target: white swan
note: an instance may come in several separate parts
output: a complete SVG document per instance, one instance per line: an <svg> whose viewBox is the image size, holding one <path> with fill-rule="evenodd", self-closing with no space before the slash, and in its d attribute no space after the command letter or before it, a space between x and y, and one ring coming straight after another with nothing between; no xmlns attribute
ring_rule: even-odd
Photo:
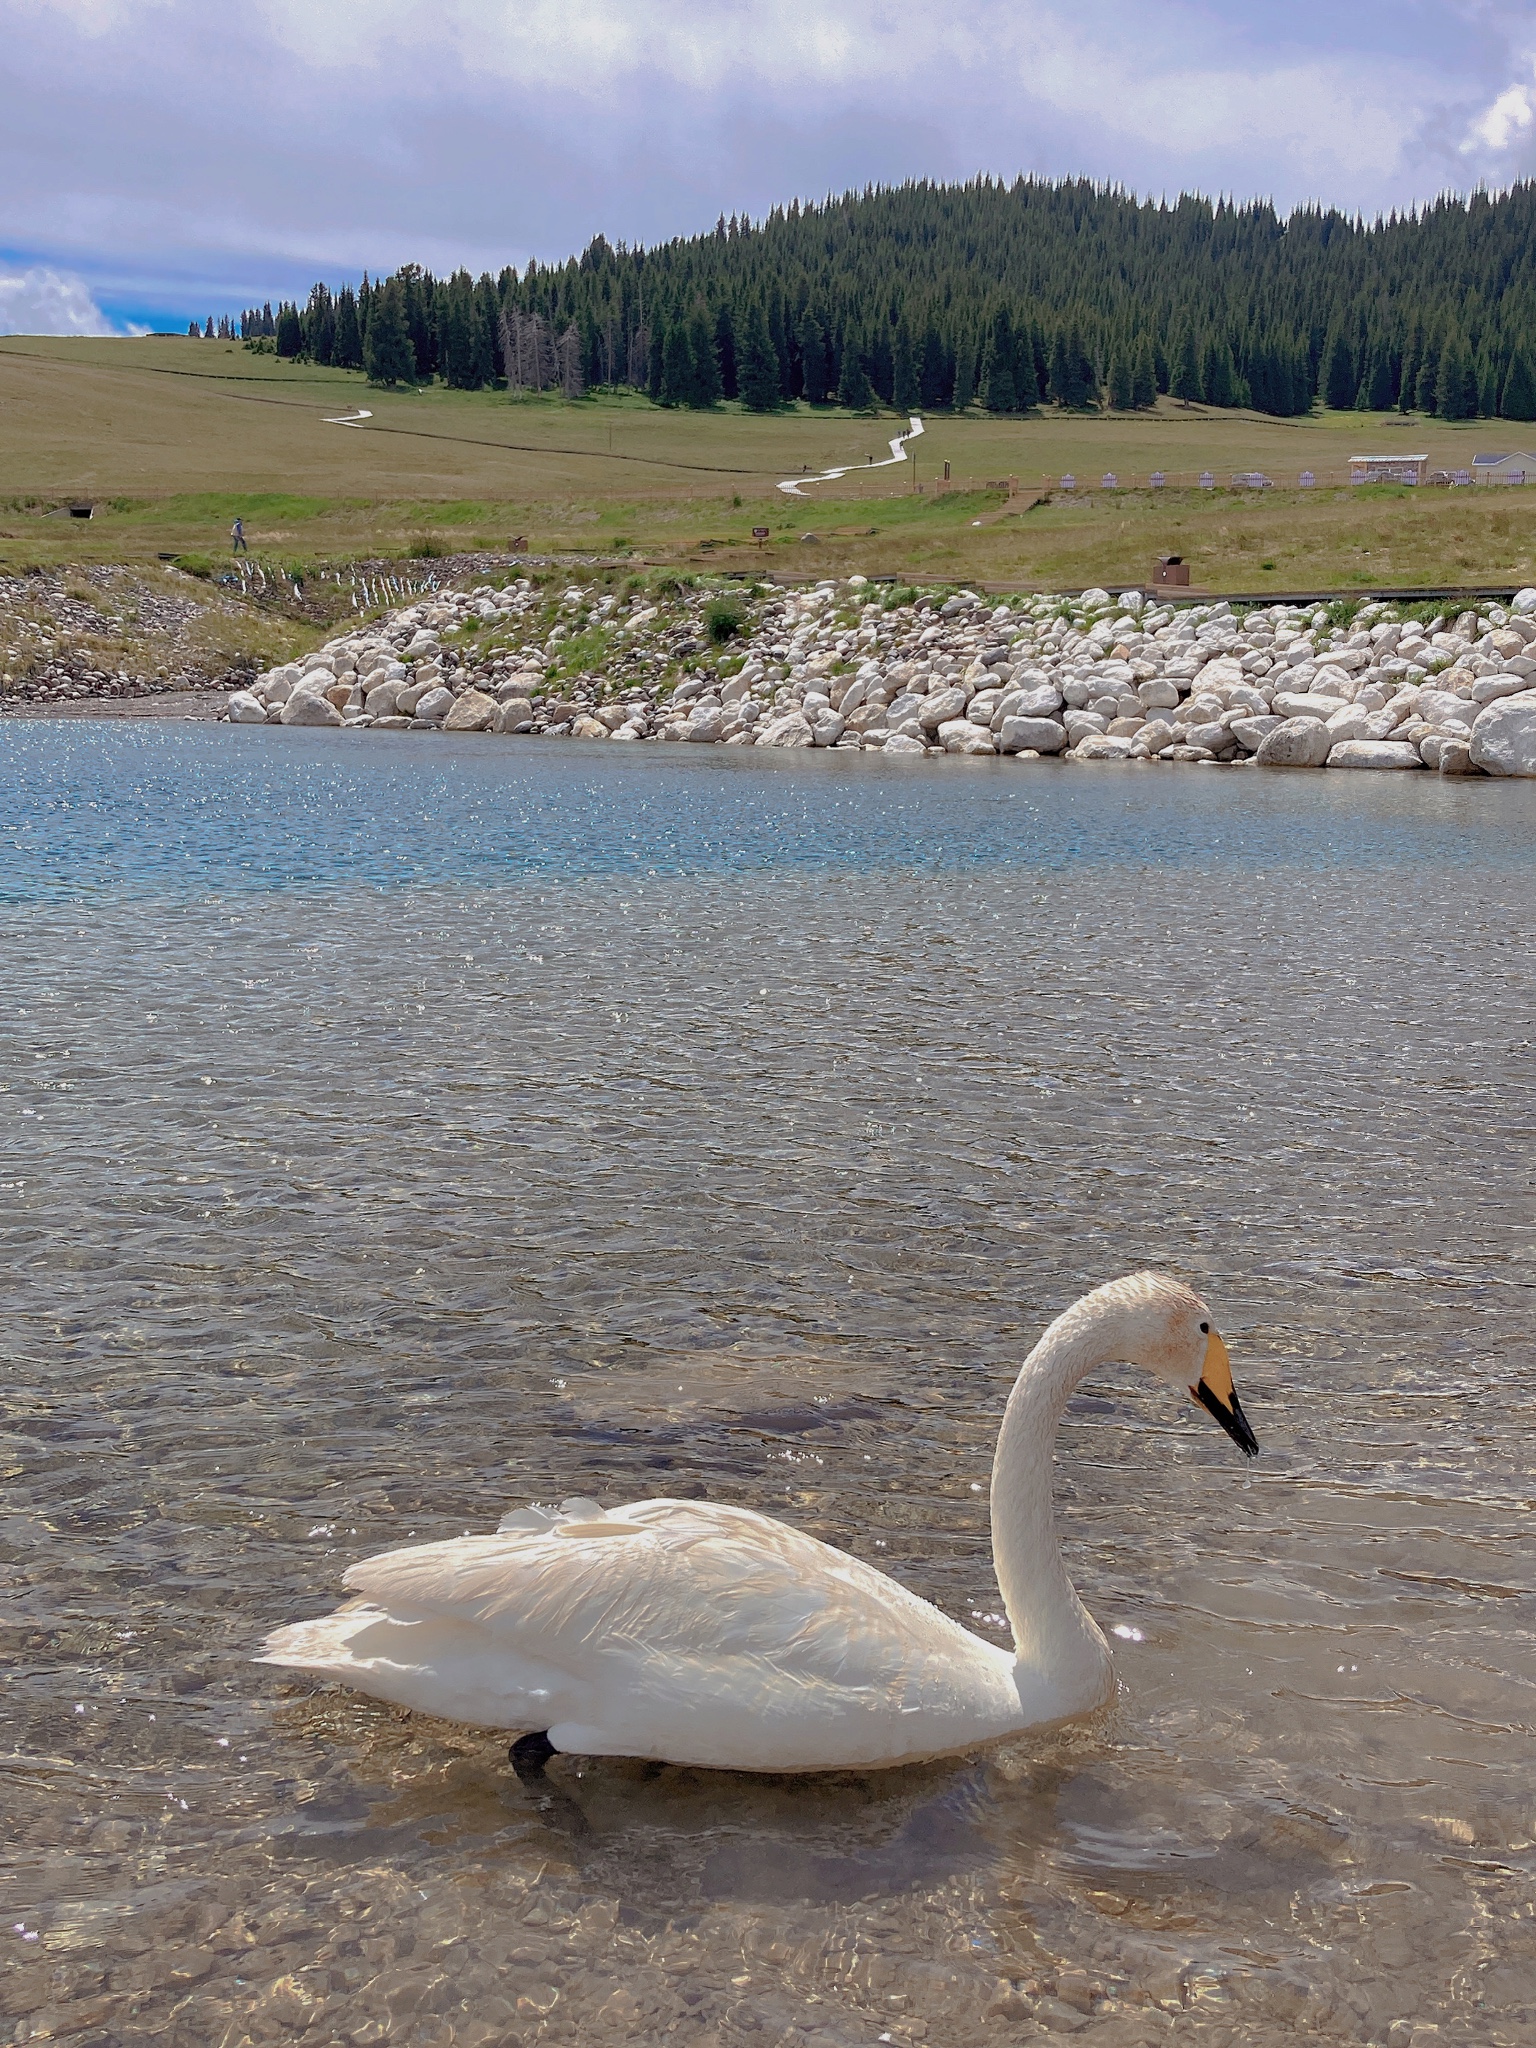
<svg viewBox="0 0 1536 2048"><path fill-rule="evenodd" d="M994 1459L991 1499L993 1558L1015 1645L1011 1652L981 1639L878 1570L780 1522L746 1509L691 1500L647 1500L606 1511L590 1500L508 1514L496 1533L393 1550L352 1565L343 1582L360 1597L329 1616L275 1630L259 1661L317 1672L399 1705L467 1723L527 1733L512 1759L534 1769L555 1750L772 1773L889 1766L955 1752L1098 1707L1114 1688L1109 1646L1075 1594L1060 1556L1051 1509L1052 1440L1067 1397L1096 1365L1133 1361L1205 1406L1248 1456L1258 1452L1208 1308L1183 1284L1141 1273L1097 1287L1053 1323L1025 1362L1008 1401Z"/></svg>

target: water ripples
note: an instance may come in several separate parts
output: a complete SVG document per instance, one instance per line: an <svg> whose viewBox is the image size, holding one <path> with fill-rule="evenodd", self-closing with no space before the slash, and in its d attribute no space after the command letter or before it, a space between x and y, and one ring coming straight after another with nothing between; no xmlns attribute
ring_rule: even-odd
<svg viewBox="0 0 1536 2048"><path fill-rule="evenodd" d="M1382 2040L1409 2017L1467 2044L1519 2039L1533 2021L1535 1583L1523 1538L1532 1507L1533 791L1393 778L1164 774L700 756L38 723L7 726L0 920L9 1052L0 1092L10 1309L0 1528L7 1694L4 1990L13 2039L511 2041L967 2042L1036 2021L1095 2043ZM1140 1263L1184 1272L1214 1300L1265 1455L1246 1471L1217 1431L1127 1370L1090 1382L1064 1421L1058 1488L1065 1545L1083 1597L1116 1637L1122 1697L1104 1717L979 1760L883 1777L781 1784L611 1763L558 1767L575 1811L533 1806L492 1741L258 1671L246 1659L267 1626L332 1605L346 1563L388 1543L484 1527L522 1499L696 1492L766 1508L880 1563L986 1634L996 1632L983 1488L1010 1374L1046 1319L1090 1283Z"/></svg>

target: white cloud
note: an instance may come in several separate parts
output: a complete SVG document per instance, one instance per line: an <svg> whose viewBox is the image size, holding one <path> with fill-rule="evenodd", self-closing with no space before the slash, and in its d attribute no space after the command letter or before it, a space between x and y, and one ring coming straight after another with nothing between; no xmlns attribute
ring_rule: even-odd
<svg viewBox="0 0 1536 2048"><path fill-rule="evenodd" d="M1339 35L1312 33L1315 8L1200 0L980 0L935 10L930 0L346 0L250 0L214 11L205 0L0 0L8 38L0 82L0 246L84 270L121 301L155 278L154 305L202 315L414 257L438 269L564 258L598 230L633 243L697 231L727 213L903 178L1082 174L1157 194L1192 189L1373 210L1432 196L1484 156L1507 178L1536 147L1536 87L1503 83L1529 74L1511 0L1416 0L1413 33L1397 33L1398 12L1376 0Z"/></svg>
<svg viewBox="0 0 1536 2048"><path fill-rule="evenodd" d="M1507 150L1516 139L1536 123L1536 107L1530 87L1517 84L1503 91L1473 123L1462 146L1463 153L1472 153L1481 148L1500 153Z"/></svg>
<svg viewBox="0 0 1536 2048"><path fill-rule="evenodd" d="M85 280L78 275L44 266L34 266L20 271L0 270L0 334L107 336L118 331L98 307Z"/></svg>

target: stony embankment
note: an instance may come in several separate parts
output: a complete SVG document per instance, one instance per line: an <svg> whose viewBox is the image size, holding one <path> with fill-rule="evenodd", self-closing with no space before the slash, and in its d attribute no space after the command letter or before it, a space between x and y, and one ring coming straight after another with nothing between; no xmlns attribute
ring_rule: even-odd
<svg viewBox="0 0 1536 2048"><path fill-rule="evenodd" d="M239 648L240 610L226 595L172 572L94 566L67 572L38 571L0 577L0 712L26 713L40 709L156 697L210 688L232 689L251 682L260 664Z"/></svg>
<svg viewBox="0 0 1536 2048"><path fill-rule="evenodd" d="M1383 604L1328 609L1279 605L1236 614L1225 602L1176 607L1096 591L994 604L973 594L880 590L858 576L798 593L576 588L552 594L525 580L437 594L335 639L300 662L267 672L228 700L231 721L398 731L526 734L751 746L1103 760L1536 775L1536 590L1460 615L1420 618Z"/></svg>

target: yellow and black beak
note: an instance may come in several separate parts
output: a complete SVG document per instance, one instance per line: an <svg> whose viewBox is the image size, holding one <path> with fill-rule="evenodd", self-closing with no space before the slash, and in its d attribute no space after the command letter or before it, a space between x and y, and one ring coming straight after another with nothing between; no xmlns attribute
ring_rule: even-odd
<svg viewBox="0 0 1536 2048"><path fill-rule="evenodd" d="M1201 1378L1190 1390L1193 1399L1208 1410L1246 1456L1258 1456L1259 1445L1237 1397L1226 1347L1221 1337L1213 1330L1209 1334Z"/></svg>

